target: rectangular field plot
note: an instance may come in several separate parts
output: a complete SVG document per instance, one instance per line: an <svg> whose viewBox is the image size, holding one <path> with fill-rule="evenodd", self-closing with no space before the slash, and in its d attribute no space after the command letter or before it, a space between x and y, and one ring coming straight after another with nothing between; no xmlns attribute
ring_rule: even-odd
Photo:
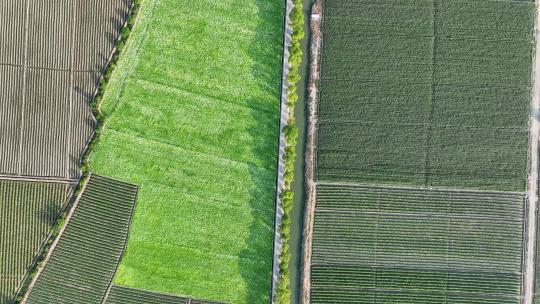
<svg viewBox="0 0 540 304"><path fill-rule="evenodd" d="M318 179L324 181L349 181L365 183L400 184L517 191L525 190L533 39L534 3L527 1L455 1L369 0L349 1L327 0L323 28L324 40L320 91L319 136L317 161Z"/></svg>
<svg viewBox="0 0 540 304"><path fill-rule="evenodd" d="M115 272L126 242L137 192L137 186L98 176L92 174L76 207L72 216L44 268L30 292L27 303L32 304L68 303L73 304L100 304L103 299ZM61 302L58 301L61 294Z"/></svg>
<svg viewBox="0 0 540 304"><path fill-rule="evenodd" d="M141 290L122 286L115 285L113 284L107 297L103 304L220 304L216 302L201 301L183 297Z"/></svg>
<svg viewBox="0 0 540 304"><path fill-rule="evenodd" d="M502 193L406 189L329 184L319 184L318 189L313 241L311 303L519 303L521 276L522 236L524 196L520 194Z"/></svg>
<svg viewBox="0 0 540 304"><path fill-rule="evenodd" d="M70 191L71 186L67 184L12 181L0 180L0 304L10 304L14 299L15 294L35 258L38 254L43 243L57 219Z"/></svg>
<svg viewBox="0 0 540 304"><path fill-rule="evenodd" d="M58 0L54 1L36 0L11 0L0 3L0 81L0 175L51 177L74 179L79 177L80 157L93 131L94 123L90 102L98 85L100 75L104 70L131 6L131 0L100 0L96 1L76 0Z"/></svg>

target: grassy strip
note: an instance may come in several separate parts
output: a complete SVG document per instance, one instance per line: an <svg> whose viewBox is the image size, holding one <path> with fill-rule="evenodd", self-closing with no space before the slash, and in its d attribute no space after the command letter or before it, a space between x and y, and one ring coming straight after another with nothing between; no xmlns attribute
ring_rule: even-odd
<svg viewBox="0 0 540 304"><path fill-rule="evenodd" d="M291 25L293 30L291 45L289 49L289 62L290 67L287 79L288 84L287 99L287 105L289 113L287 125L284 129L286 143L284 159L285 163L284 182L284 188L281 194L281 200L284 213L280 229L282 241L282 249L280 257L280 267L277 291L277 303L282 304L287 303L291 303L291 292L290 285L289 266L291 255L289 247L291 223L291 214L294 195L291 187L294 177L294 164L296 153L296 149L298 134L298 129L295 118L295 110L297 102L299 98L297 94L297 86L301 78L300 71L300 67L302 60L302 55L301 42L304 37L304 20L302 0L293 0L293 7L290 14Z"/></svg>
<svg viewBox="0 0 540 304"><path fill-rule="evenodd" d="M99 105L103 97L103 95L113 71L116 67L118 61L123 51L135 24L138 13L143 0L133 0L133 7L130 16L118 39L116 47L108 65L100 81L96 95L91 102L93 113L96 120L96 128L93 136L82 158L81 171L82 175L71 197L65 206L61 214L51 230L50 234L42 248L41 252L36 258L27 276L21 286L13 304L21 303L39 269L43 268L45 259L59 233L66 223L66 218L73 205L75 199L80 193L89 176L89 170L87 165L90 153L101 133L104 117L99 109Z"/></svg>

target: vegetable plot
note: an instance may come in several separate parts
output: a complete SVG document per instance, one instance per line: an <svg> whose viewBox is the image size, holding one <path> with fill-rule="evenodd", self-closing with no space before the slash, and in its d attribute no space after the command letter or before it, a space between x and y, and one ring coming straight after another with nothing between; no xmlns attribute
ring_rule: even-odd
<svg viewBox="0 0 540 304"><path fill-rule="evenodd" d="M465 303L519 303L521 276L522 233L524 196L520 194L457 191L425 190L320 184L318 190L313 246L312 275L312 303Z"/></svg>
<svg viewBox="0 0 540 304"><path fill-rule="evenodd" d="M398 184L520 191L525 190L528 135L528 119L530 99L534 4L526 1L413 1L409 0L389 1L343 1L327 0L325 5L320 106L320 121L318 155L318 176L320 180L349 181L368 183Z"/></svg>
<svg viewBox="0 0 540 304"><path fill-rule="evenodd" d="M42 245L58 217L70 190L71 186L67 184L0 180L0 304L6 304L11 303L17 290L28 271L33 261L39 253Z"/></svg>

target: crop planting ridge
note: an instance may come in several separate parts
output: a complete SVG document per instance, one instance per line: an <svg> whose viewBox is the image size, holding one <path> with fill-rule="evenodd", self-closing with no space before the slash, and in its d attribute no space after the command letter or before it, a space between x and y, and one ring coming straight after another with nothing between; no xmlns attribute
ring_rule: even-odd
<svg viewBox="0 0 540 304"><path fill-rule="evenodd" d="M128 234L132 211L134 207L138 187L99 176L92 175L89 180L64 231L59 238L51 254L29 293L26 304L41 303L45 304L56 303L86 304L101 303L111 281L123 251Z"/></svg>
<svg viewBox="0 0 540 304"><path fill-rule="evenodd" d="M0 174L15 176L52 177L76 180L79 176L80 157L93 131L94 123L90 103L115 42L126 19L131 5L130 0L100 0L91 2L82 0L45 1L40 0L10 0L2 4L0 19L3 23L0 29L0 91L0 121L6 122L0 125Z"/></svg>
<svg viewBox="0 0 540 304"><path fill-rule="evenodd" d="M0 304L7 304L11 303L34 259L39 252L50 230L60 213L72 185L65 184L0 180L0 237Z"/></svg>
<svg viewBox="0 0 540 304"><path fill-rule="evenodd" d="M196 300L184 297L151 292L125 287L119 286L112 284L110 293L104 302L104 304L220 304L217 302L212 302Z"/></svg>

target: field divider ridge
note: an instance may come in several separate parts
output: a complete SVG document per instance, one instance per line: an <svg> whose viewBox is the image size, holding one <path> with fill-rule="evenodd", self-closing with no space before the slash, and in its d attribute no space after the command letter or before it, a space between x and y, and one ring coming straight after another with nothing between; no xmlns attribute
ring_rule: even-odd
<svg viewBox="0 0 540 304"><path fill-rule="evenodd" d="M25 17L24 40L24 47L22 79L21 96L21 117L19 139L18 156L17 161L18 159L17 173L20 174L22 173L22 162L23 142L25 115L26 91L27 74L28 66L28 48L29 34L30 4L31 0L27 0L25 10Z"/></svg>
<svg viewBox="0 0 540 304"><path fill-rule="evenodd" d="M65 163L66 177L70 177L70 159L71 155L70 155L72 143L71 144L72 130L73 102L74 98L74 88L75 90L74 82L75 72L74 68L75 64L76 32L77 18L78 18L76 1L72 1L72 5L71 10L72 10L71 39L70 52L69 75L69 95L68 126L66 140L66 144Z"/></svg>
<svg viewBox="0 0 540 304"><path fill-rule="evenodd" d="M427 190L435 192L442 192L465 193L482 193L487 194L491 193L498 194L506 194L519 195L523 196L525 194L523 192L513 191L489 190L462 188L452 188L432 186L433 187L417 186L398 185L386 184L380 184L358 183L346 181L317 181L316 185L326 186L324 185L333 186L354 186L370 188L379 189L409 190Z"/></svg>
<svg viewBox="0 0 540 304"><path fill-rule="evenodd" d="M77 184L78 180L78 179L61 178L53 177L44 177L30 176L8 175L4 174L0 174L0 180L22 181L33 182L59 183L73 184Z"/></svg>

